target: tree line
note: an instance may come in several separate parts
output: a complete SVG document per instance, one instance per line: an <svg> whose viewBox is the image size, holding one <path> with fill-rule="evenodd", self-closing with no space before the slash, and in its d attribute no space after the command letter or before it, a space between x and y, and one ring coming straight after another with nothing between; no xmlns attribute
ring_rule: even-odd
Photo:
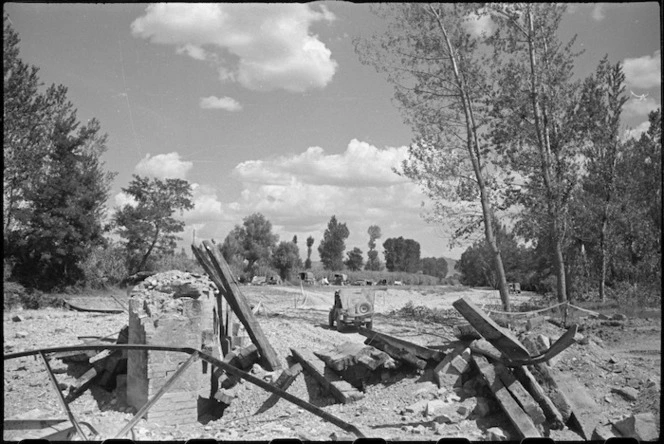
<svg viewBox="0 0 664 444"><path fill-rule="evenodd" d="M447 263L444 258L420 258L420 244L412 239L390 238L383 243L385 262L380 261L376 248L376 240L381 237L381 228L376 225L370 226L367 231L369 238L366 263L362 251L358 246L347 252L345 242L351 233L346 224L339 222L334 214L329 222L317 249L324 269L329 271L358 270L379 271L386 269L390 272L422 273L442 279L448 274ZM236 225L229 233L219 247L224 257L238 276L249 279L257 275L279 274L282 279L290 279L295 271L312 269L311 253L315 240L311 235L307 239L307 257L303 264L300 256L296 236L290 241L279 241L278 236L272 233L272 223L260 213L255 213L244 218L242 225Z"/></svg>
<svg viewBox="0 0 664 444"><path fill-rule="evenodd" d="M560 302L590 294L605 301L608 287L634 295L650 294L657 301L661 294L661 108L649 114L650 129L638 139L625 139L620 117L627 99L622 66L603 57L594 73L581 81L574 78L575 61L582 51L575 51L575 39L560 41L558 29L568 6L558 3L420 3L375 5L372 11L387 24L387 30L354 39L356 51L362 61L384 74L395 90L395 102L415 135L408 158L397 172L418 184L435 205L426 218L431 222L451 224L453 243L471 239L481 230L483 240L475 242L458 264L467 283L488 283L498 288L505 310L511 309L507 281L526 278L535 286L549 285ZM494 24L493 32L472 33L467 26L478 19ZM516 214L512 232L507 234L505 217Z"/></svg>

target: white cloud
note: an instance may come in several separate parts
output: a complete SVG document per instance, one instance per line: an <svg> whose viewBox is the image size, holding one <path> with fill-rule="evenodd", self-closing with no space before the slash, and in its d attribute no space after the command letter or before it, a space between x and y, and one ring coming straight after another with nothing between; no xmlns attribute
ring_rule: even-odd
<svg viewBox="0 0 664 444"><path fill-rule="evenodd" d="M230 97L223 97L219 98L214 96L208 96L210 97L200 98L200 107L204 109L221 109L233 112L236 111L240 111L242 108L241 104L234 99Z"/></svg>
<svg viewBox="0 0 664 444"><path fill-rule="evenodd" d="M184 179L186 175L193 165L191 161L184 161L180 159L180 155L176 152L165 154L159 154L151 157L149 153L135 166L135 172L140 175L153 177L161 179L174 178Z"/></svg>
<svg viewBox="0 0 664 444"><path fill-rule="evenodd" d="M198 3L186 4L168 3L148 5L144 15L136 19L131 26L133 35L148 39L154 43L175 45L178 51L199 60L204 59L216 64L221 81L236 81L248 89L264 91L283 89L294 92L301 92L314 88L322 88L330 82L338 65L331 57L331 51L314 35L310 34L309 28L314 22L334 20L334 16L322 4L318 10L307 4L210 4Z"/></svg>
<svg viewBox="0 0 664 444"><path fill-rule="evenodd" d="M596 3L598 4L595 4L591 13L591 17L596 21L601 21L605 18L606 14L606 4L600 3Z"/></svg>
<svg viewBox="0 0 664 444"><path fill-rule="evenodd" d="M631 128L626 130L624 134L624 139L634 138L635 139L639 139L643 133L646 133L650 127L650 121L645 121L641 123L635 128Z"/></svg>
<svg viewBox="0 0 664 444"><path fill-rule="evenodd" d="M115 204L118 207L122 208L126 205L131 205L129 206L135 207L137 206L137 202L134 198L133 196L129 195L124 192L119 192L121 193L116 194L114 198Z"/></svg>
<svg viewBox="0 0 664 444"><path fill-rule="evenodd" d="M492 20L490 15L479 15L473 13L462 22L462 26L464 27L465 31L475 37L479 37L483 36L490 37L495 31L497 26L495 22Z"/></svg>
<svg viewBox="0 0 664 444"><path fill-rule="evenodd" d="M647 55L636 58L626 58L623 63L623 70L626 78L626 82L630 87L645 89L656 87L661 85L661 50L656 50L652 56Z"/></svg>
<svg viewBox="0 0 664 444"><path fill-rule="evenodd" d="M301 183L316 185L329 185L343 187L369 187L384 186L407 182L407 180L391 171L391 167L398 167L407 156L407 147L390 148L380 149L367 143L352 139L345 152L338 154L326 154L323 148L317 147L311 147L303 153L286 157L280 157L270 161L259 160L243 162L235 168L234 173L243 182L283 185L290 184L294 177Z"/></svg>
<svg viewBox="0 0 664 444"><path fill-rule="evenodd" d="M204 224L219 218L222 214L222 203L218 200L216 192L212 187L195 183L191 184L192 190L192 196L194 204L194 208L186 212L184 216L185 221L189 224Z"/></svg>
<svg viewBox="0 0 664 444"><path fill-rule="evenodd" d="M650 97L646 97L645 100L637 99L639 98L631 97L624 106L624 111L627 116L646 116L652 111L660 107L656 100Z"/></svg>

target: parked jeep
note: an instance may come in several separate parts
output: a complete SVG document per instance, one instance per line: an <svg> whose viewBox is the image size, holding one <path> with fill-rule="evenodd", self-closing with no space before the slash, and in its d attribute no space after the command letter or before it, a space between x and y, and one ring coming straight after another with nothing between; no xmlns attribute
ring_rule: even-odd
<svg viewBox="0 0 664 444"><path fill-rule="evenodd" d="M360 293L349 291L344 291L343 295L340 290L336 290L334 294L334 304L329 313L329 327L333 328L336 321L337 331L343 331L346 326L353 325L357 327L362 326L368 329L372 329L374 309L375 291L369 291L365 290Z"/></svg>

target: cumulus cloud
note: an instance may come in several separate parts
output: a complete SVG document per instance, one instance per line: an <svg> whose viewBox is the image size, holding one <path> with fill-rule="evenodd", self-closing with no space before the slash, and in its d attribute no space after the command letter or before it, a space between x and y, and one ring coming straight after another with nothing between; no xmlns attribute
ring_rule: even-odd
<svg viewBox="0 0 664 444"><path fill-rule="evenodd" d="M661 106L655 101L655 99L648 97L644 100L632 97L627 102L624 106L624 111L627 116L647 116L650 112L655 110Z"/></svg>
<svg viewBox="0 0 664 444"><path fill-rule="evenodd" d="M623 70L626 78L626 82L630 87L645 89L656 87L661 85L661 50L656 50L652 56L648 55L636 58L626 58L623 63Z"/></svg>
<svg viewBox="0 0 664 444"><path fill-rule="evenodd" d="M223 97L219 98L214 96L208 96L210 97L200 98L200 107L204 109L220 109L233 112L242 110L241 104L234 99L229 97Z"/></svg>
<svg viewBox="0 0 664 444"><path fill-rule="evenodd" d="M630 128L625 131L624 135L624 139L631 139L629 138L639 139L643 133L646 133L650 127L650 121L645 121L641 123L635 128Z"/></svg>
<svg viewBox="0 0 664 444"><path fill-rule="evenodd" d="M605 18L606 14L606 4L600 3L596 3L598 4L595 4L591 13L591 17L596 21L601 21Z"/></svg>
<svg viewBox="0 0 664 444"><path fill-rule="evenodd" d="M353 138L348 145L346 150L340 154L327 154L322 147L310 147L303 153L286 157L280 157L270 161L258 160L248 161L240 164L235 168L234 173L241 181L274 185L288 185L295 177L300 183L316 185L329 185L341 187L366 187L385 186L408 181L392 171L391 167L398 167L407 156L407 146L380 149L365 142Z"/></svg>
<svg viewBox="0 0 664 444"><path fill-rule="evenodd" d="M206 60L216 65L221 81L236 81L248 89L263 91L281 89L296 92L325 87L331 80L338 65L331 57L331 51L309 29L314 22L334 20L334 16L322 4L317 9L307 4L245 4L197 3L187 4L167 3L148 5L144 15L136 19L131 26L133 35L156 43L176 46L176 51L198 60Z"/></svg>
<svg viewBox="0 0 664 444"><path fill-rule="evenodd" d="M136 207L138 203L137 202L134 198L134 197L123 192L119 192L121 193L116 194L114 198L114 199L116 206L121 208L125 206L125 205L129 205L133 207Z"/></svg>
<svg viewBox="0 0 664 444"><path fill-rule="evenodd" d="M135 166L135 172L139 175L153 177L161 179L174 178L184 179L186 175L193 165L191 161L184 161L180 159L180 155L176 152L165 154L159 154L152 157L149 153Z"/></svg>
<svg viewBox="0 0 664 444"><path fill-rule="evenodd" d="M192 183L192 199L194 204L194 208L186 212L184 216L185 221L189 224L197 224L201 225L219 218L222 214L222 204L218 199L216 192L213 187L196 183Z"/></svg>

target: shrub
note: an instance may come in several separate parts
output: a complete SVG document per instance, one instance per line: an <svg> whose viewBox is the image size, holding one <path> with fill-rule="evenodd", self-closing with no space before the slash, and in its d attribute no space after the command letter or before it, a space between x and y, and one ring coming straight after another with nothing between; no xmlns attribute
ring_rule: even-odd
<svg viewBox="0 0 664 444"><path fill-rule="evenodd" d="M64 301L60 296L45 295L40 291L27 289L20 284L15 282L4 282L3 289L3 309L10 310L14 308L21 307L25 309L39 309L47 307L57 307L59 308L64 306Z"/></svg>
<svg viewBox="0 0 664 444"><path fill-rule="evenodd" d="M80 265L84 276L84 286L90 288L105 288L106 286L119 284L127 275L127 270L124 250L118 245L110 242L107 246L94 248L85 261Z"/></svg>

